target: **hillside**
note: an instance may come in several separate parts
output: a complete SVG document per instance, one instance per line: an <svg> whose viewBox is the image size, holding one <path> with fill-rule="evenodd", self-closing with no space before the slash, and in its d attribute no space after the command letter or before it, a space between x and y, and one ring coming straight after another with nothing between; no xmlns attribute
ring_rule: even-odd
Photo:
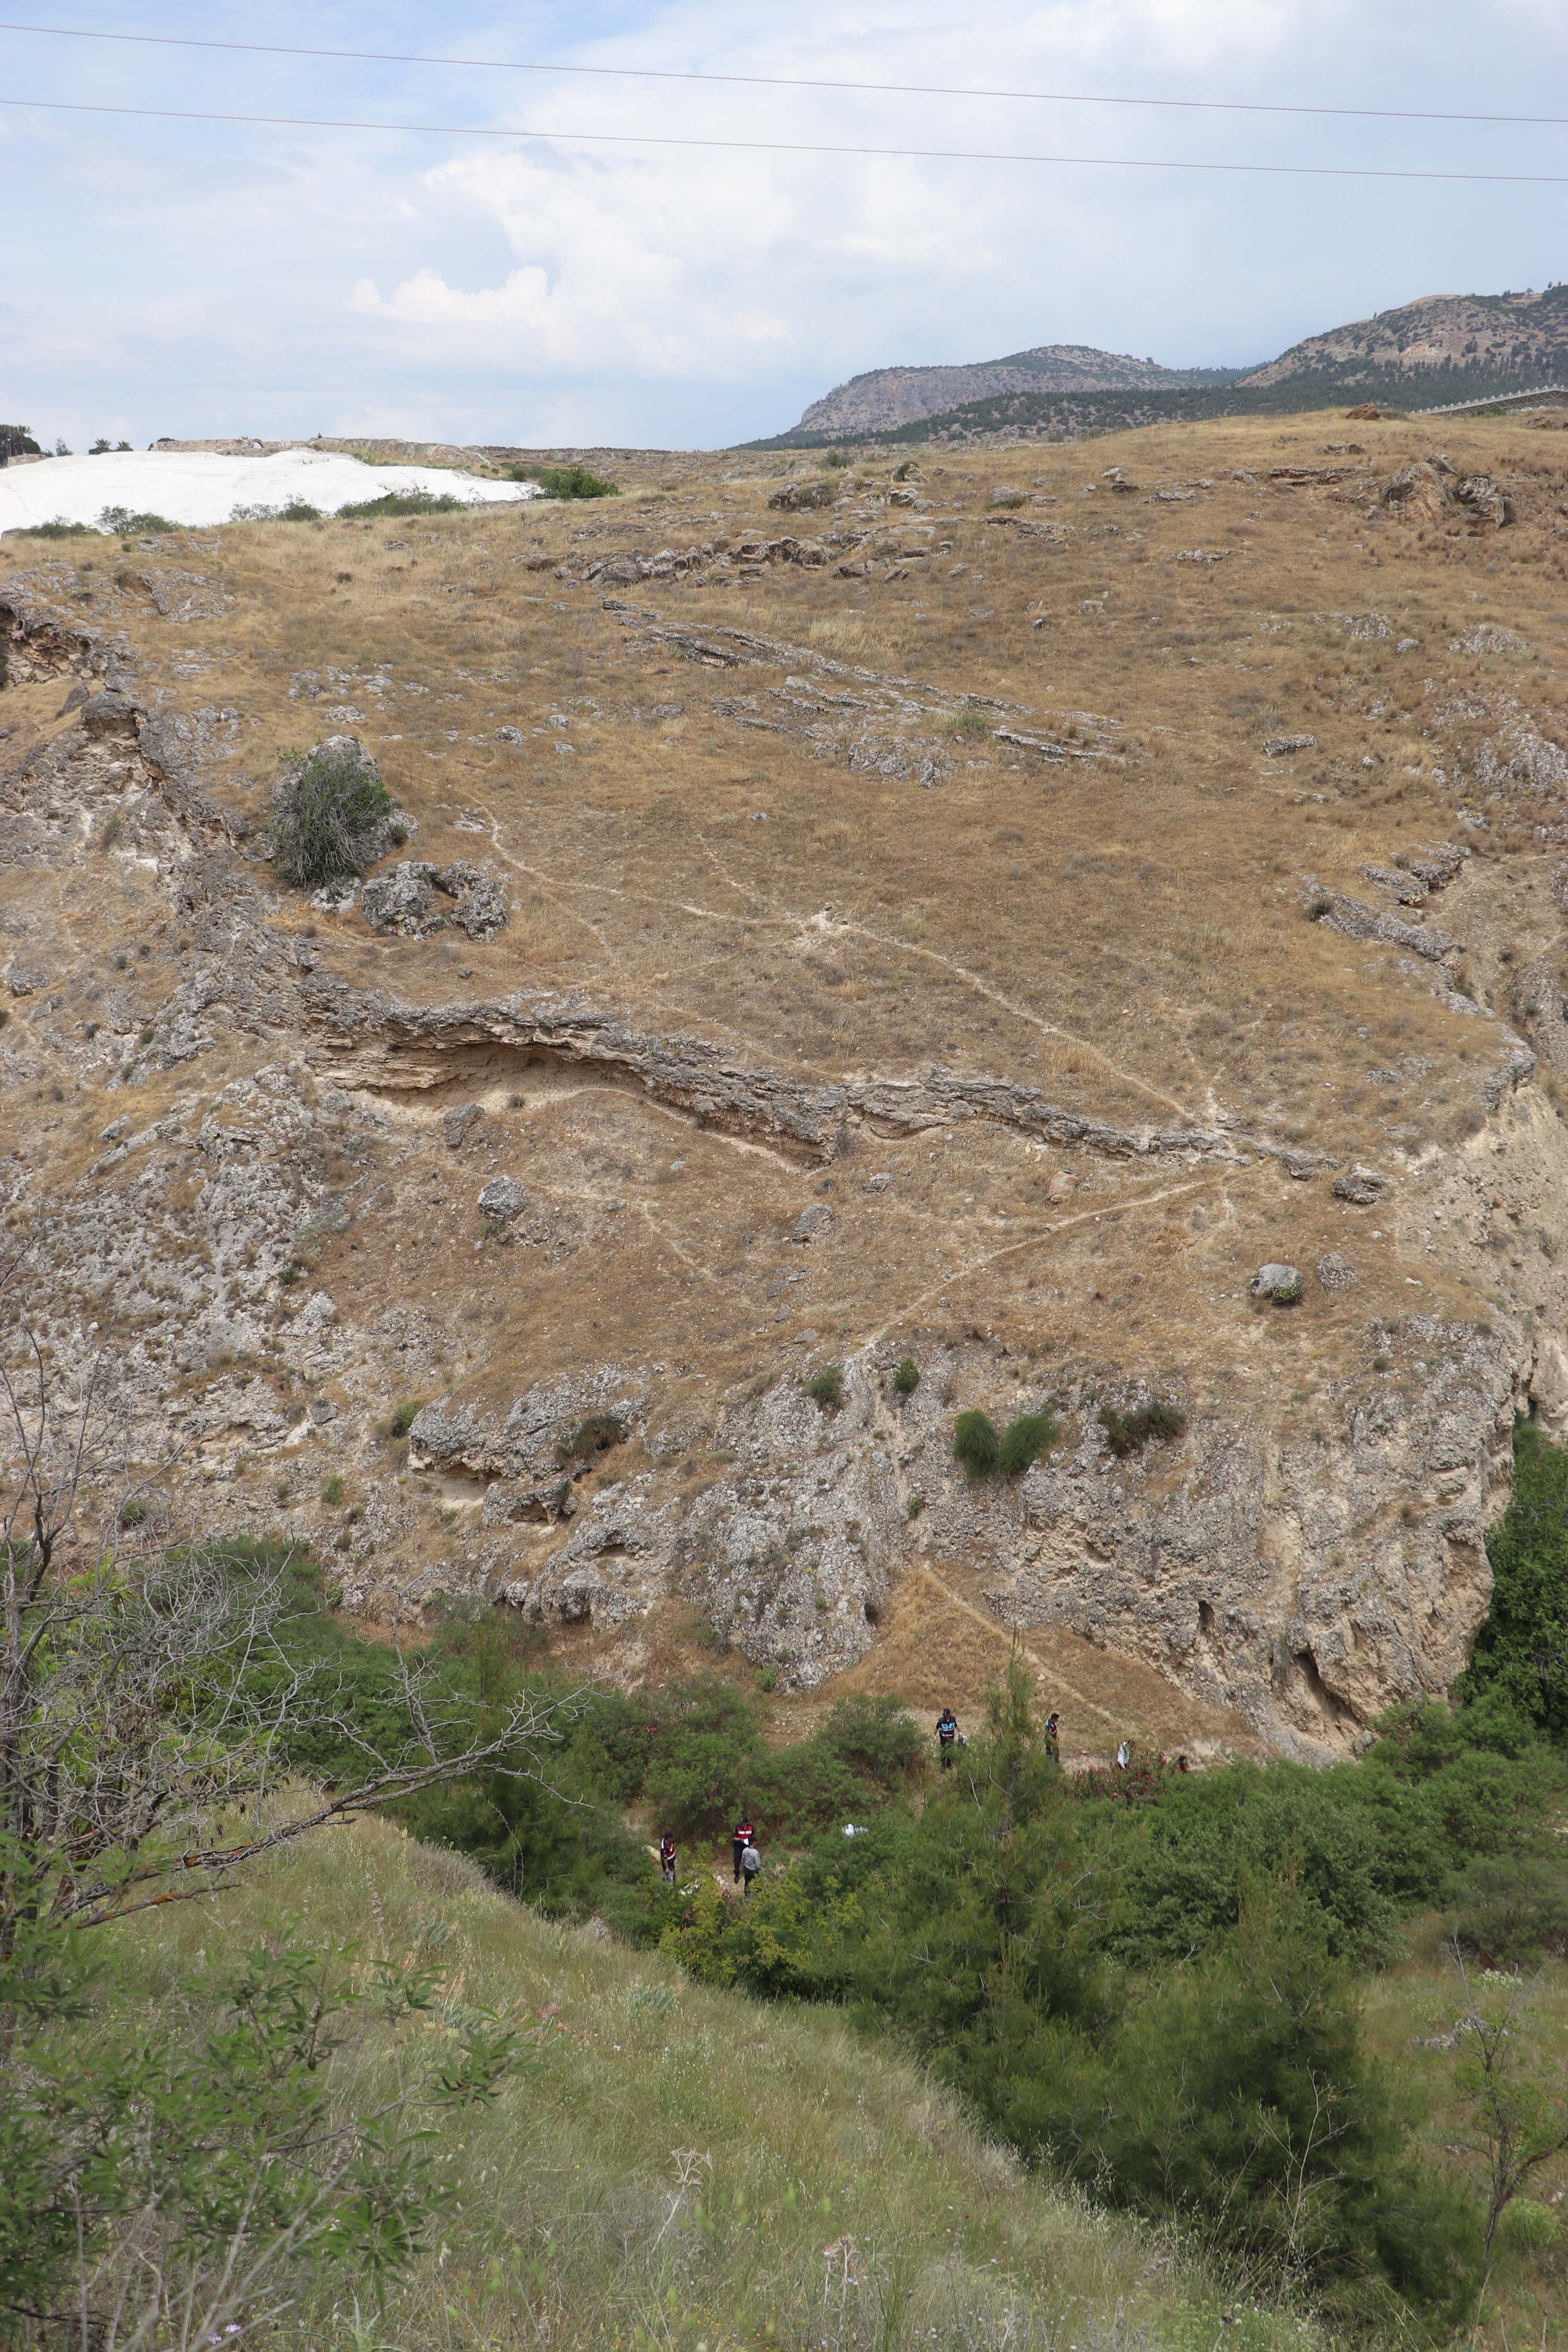
<svg viewBox="0 0 1568 2352"><path fill-rule="evenodd" d="M1244 2352L1312 2352L1321 2337L1303 2322L1226 2298L1199 2265L1173 2258L1164 2238L1093 2210L978 2135L954 2099L905 2059L857 2037L834 2011L770 2005L692 1983L665 1959L543 1923L489 1889L470 1865L369 1822L271 1867L211 1907L170 1911L135 1936L149 1983L165 2002L170 2031L190 2030L163 1985L172 1964L219 1969L268 1934L281 1913L312 1939L352 1942L372 1964L417 1950L437 1928L447 1975L468 2006L508 2009L533 2030L535 2063L494 2107L461 2119L447 2146L457 2204L426 2256L389 2288L384 2315L348 2311L345 2290L328 2282L277 2341L478 2347L517 2341L587 2348L641 2343L776 2346L785 2352L931 2343L1041 2348L1071 2340L1084 2352L1205 2352L1220 2334ZM368 2095L359 2069L348 2095Z"/></svg>
<svg viewBox="0 0 1568 2352"><path fill-rule="evenodd" d="M1266 366L1240 378L1243 389L1308 381L1331 395L1406 397L1428 405L1537 383L1568 382L1568 283L1541 292L1428 297L1304 340Z"/></svg>
<svg viewBox="0 0 1568 2352"><path fill-rule="evenodd" d="M141 1525L310 1538L362 1622L428 1620L455 1595L523 1612L564 1669L636 1685L714 1657L802 1719L858 1687L969 1708L1017 1636L1077 1757L1105 1759L1123 1735L1169 1748L1346 1754L1388 1705L1449 1686L1488 1602L1484 1529L1507 1496L1514 1411L1568 1420L1562 859L1568 805L1562 436L1509 418L1423 425L1308 417L1203 422L1079 449L832 469L770 457L627 458L614 500L3 543L0 866L4 1217L21 1264L6 1297L73 1371L104 1352L118 1461L91 1498L107 1514L134 1487ZM267 863L279 755L351 735L376 758L398 804L364 883L310 896ZM956 1415L981 1409L1038 1458L971 1479L952 1458Z"/></svg>
<svg viewBox="0 0 1568 2352"><path fill-rule="evenodd" d="M878 369L854 377L806 407L796 431L853 436L908 425L975 401L1115 389L1155 392L1230 381L1239 371L1182 371L1164 368L1152 362L1074 345L1045 345L992 362L953 366L910 366Z"/></svg>
<svg viewBox="0 0 1568 2352"><path fill-rule="evenodd" d="M796 427L757 447L823 446L836 438L874 437L896 441L1066 437L1216 416L1281 414L1348 400L1426 409L1542 385L1568 384L1568 285L1517 294L1428 298L1303 340L1261 368L1173 370L1075 347L1050 346L970 367L883 369L853 379L807 407Z"/></svg>

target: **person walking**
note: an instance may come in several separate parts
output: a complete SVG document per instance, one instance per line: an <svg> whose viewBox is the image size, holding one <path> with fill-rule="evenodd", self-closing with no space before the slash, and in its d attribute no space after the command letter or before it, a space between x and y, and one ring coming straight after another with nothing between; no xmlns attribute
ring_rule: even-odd
<svg viewBox="0 0 1568 2352"><path fill-rule="evenodd" d="M752 1840L748 1842L742 1854L742 1868L743 1875L743 1893L748 1898L752 1885L762 1865L762 1857L753 1839Z"/></svg>
<svg viewBox="0 0 1568 2352"><path fill-rule="evenodd" d="M1044 1740L1053 1758L1059 1762L1059 1736L1060 1721L1059 1713L1052 1710L1044 1727Z"/></svg>
<svg viewBox="0 0 1568 2352"><path fill-rule="evenodd" d="M959 1737L959 1721L950 1706L944 1706L937 1721L936 1732L939 1741L942 1769L951 1768L954 1749Z"/></svg>
<svg viewBox="0 0 1568 2352"><path fill-rule="evenodd" d="M675 1840L667 1832L660 1837L658 1851L663 1883L668 1886L675 1884L677 1853Z"/></svg>
<svg viewBox="0 0 1568 2352"><path fill-rule="evenodd" d="M743 1874L743 1856L746 1849L754 1843L754 1831L749 1820L743 1820L733 1828L732 1836L734 1883L741 1884Z"/></svg>

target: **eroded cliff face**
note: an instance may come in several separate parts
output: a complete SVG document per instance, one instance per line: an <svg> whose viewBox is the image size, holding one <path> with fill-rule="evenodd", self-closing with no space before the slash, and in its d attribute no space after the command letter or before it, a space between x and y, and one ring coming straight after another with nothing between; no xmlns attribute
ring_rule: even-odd
<svg viewBox="0 0 1568 2352"><path fill-rule="evenodd" d="M970 512L963 481L923 492L953 558L896 625L857 578L771 580L768 635L746 604L635 609L592 593L614 533L557 516L196 536L119 567L49 560L0 590L8 683L0 700L0 1160L9 1303L74 1376L99 1363L117 1444L91 1505L100 1519L134 1486L149 1533L226 1527L311 1542L346 1611L407 1629L453 1603L522 1611L581 1670L631 1680L714 1658L798 1701L858 1686L969 1705L1016 1641L1068 1719L1069 1753L1102 1753L1124 1732L1204 1752L1267 1745L1315 1759L1353 1750L1388 1705L1449 1686L1489 1601L1484 1529L1506 1499L1513 1414L1568 1428L1562 840L1568 839L1568 761L1525 614L1452 637L1405 584L1401 615L1281 617L1279 577L1212 595L1176 502L1025 541ZM265 862L271 777L304 711L378 755L420 853L385 869L479 878L484 922L390 922L378 891L285 892ZM1037 591L1118 562L1155 564L1217 667L1249 627L1230 694L1168 669L1146 709L1113 711L1088 599L1055 632L1086 710L1030 710ZM952 1455L956 1413L1050 1413L1057 1435L1025 1475L970 1480ZM935 782L821 731L820 712L856 704L894 728L900 697L945 746ZM1217 438L1201 497L1249 530L1257 469ZM977 563L989 593L987 702L963 698ZM1319 548L1344 531L1333 481L1291 491ZM1242 682L1267 662L1271 711L1312 693L1313 727L1284 733ZM879 664L842 658L849 625L893 633ZM772 478L700 490L763 513ZM364 612L331 601L369 563L381 583ZM417 593L416 644L387 619Z"/></svg>

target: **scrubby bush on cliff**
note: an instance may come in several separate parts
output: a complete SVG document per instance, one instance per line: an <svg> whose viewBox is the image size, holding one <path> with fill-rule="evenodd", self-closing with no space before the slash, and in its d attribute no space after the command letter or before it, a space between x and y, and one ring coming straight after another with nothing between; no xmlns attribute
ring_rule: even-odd
<svg viewBox="0 0 1568 2352"><path fill-rule="evenodd" d="M360 874L383 851L393 805L374 760L353 737L331 738L305 755L285 755L273 802L271 838L273 866L286 881L310 891Z"/></svg>
<svg viewBox="0 0 1568 2352"><path fill-rule="evenodd" d="M1494 1581L1491 1606L1477 1636L1469 1669L1458 1686L1460 1696L1473 1700L1489 1693L1503 1697L1557 1744L1568 1742L1568 1450L1526 1422L1515 1425L1513 1454L1514 1484L1507 1510L1488 1533L1485 1543Z"/></svg>
<svg viewBox="0 0 1568 2352"><path fill-rule="evenodd" d="M1000 1448L1000 1437L994 1423L982 1409L971 1409L960 1413L955 1420L952 1443L953 1455L973 1479L989 1475L996 1467Z"/></svg>

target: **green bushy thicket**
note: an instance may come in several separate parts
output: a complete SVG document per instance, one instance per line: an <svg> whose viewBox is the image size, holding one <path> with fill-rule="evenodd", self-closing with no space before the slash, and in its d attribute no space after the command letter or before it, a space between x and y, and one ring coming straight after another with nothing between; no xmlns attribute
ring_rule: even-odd
<svg viewBox="0 0 1568 2352"><path fill-rule="evenodd" d="M920 1817L893 1806L863 1841L829 1838L739 1906L700 1883L668 1904L663 1946L699 1976L770 1995L826 1999L910 2042L1014 2146L1077 2179L1100 2200L1184 2221L1205 2242L1300 2284L1348 2326L1413 2315L1436 2330L1456 2324L1471 2304L1482 2266L1478 2212L1415 2156L1397 2100L1365 2053L1353 1970L1385 1950L1401 1913L1443 1897L1490 1834L1539 1842L1559 1780L1550 1759L1446 1739L1419 1717L1398 1727L1368 1764L1319 1774L1288 1766L1149 1779L1147 1802L1131 1807L1067 1781L1037 1727L1027 1677L1016 1668L956 1773L941 1776Z"/></svg>
<svg viewBox="0 0 1568 2352"><path fill-rule="evenodd" d="M1488 1533L1487 1549L1495 1585L1490 1609L1476 1640L1470 1667L1458 1688L1465 1699L1499 1692L1556 1743L1568 1742L1568 1449L1553 1444L1531 1423L1516 1424L1513 1453L1513 1488L1508 1510Z"/></svg>

